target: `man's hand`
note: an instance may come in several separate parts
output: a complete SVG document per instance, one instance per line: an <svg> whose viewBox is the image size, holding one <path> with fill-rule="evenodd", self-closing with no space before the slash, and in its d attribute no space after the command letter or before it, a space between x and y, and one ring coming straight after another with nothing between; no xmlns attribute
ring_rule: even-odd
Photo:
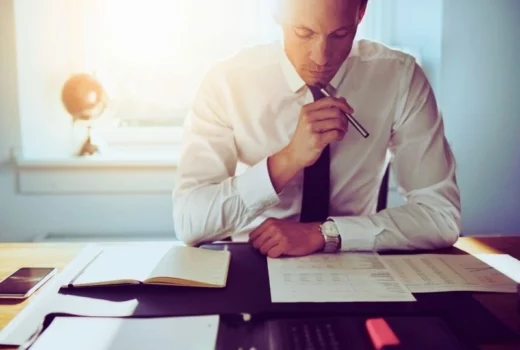
<svg viewBox="0 0 520 350"><path fill-rule="evenodd" d="M296 256L304 256L322 250L325 244L325 241L319 229L320 223L302 223L288 220L284 220L269 218L249 234L251 244L263 254L273 258L277 258L283 255Z"/></svg>
<svg viewBox="0 0 520 350"><path fill-rule="evenodd" d="M302 107L298 124L294 135L291 141L287 147L288 152L292 155L294 162L302 168L309 166L315 163L326 146L334 141L339 141L344 137L348 129L348 121L343 113L352 113L353 109L349 106L344 98L327 97L306 105Z"/></svg>
<svg viewBox="0 0 520 350"><path fill-rule="evenodd" d="M275 190L279 193L296 174L304 168L315 163L326 146L334 141L342 140L348 129L348 120L343 113L352 113L353 109L349 106L344 98L327 97L303 106L301 110L299 119L296 130L290 143L283 149L269 158L268 163L269 173Z"/></svg>

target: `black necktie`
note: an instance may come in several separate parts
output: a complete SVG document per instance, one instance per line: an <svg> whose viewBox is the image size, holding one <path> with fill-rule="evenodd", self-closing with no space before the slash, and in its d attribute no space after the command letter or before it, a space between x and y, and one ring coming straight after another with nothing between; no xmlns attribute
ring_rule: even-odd
<svg viewBox="0 0 520 350"><path fill-rule="evenodd" d="M302 200L302 204L300 218L300 222L322 222L326 220L329 214L330 175L330 152L329 145L327 145L316 162L312 165L304 169L304 174ZM309 87L315 101L325 97L317 88Z"/></svg>

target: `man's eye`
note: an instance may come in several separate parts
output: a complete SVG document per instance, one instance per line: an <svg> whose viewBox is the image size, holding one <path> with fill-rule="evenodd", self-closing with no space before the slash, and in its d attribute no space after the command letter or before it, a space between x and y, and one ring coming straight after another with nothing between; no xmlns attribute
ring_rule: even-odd
<svg viewBox="0 0 520 350"><path fill-rule="evenodd" d="M349 31L339 31L332 34L333 39L334 38L342 38L346 37L351 34Z"/></svg>
<svg viewBox="0 0 520 350"><path fill-rule="evenodd" d="M303 38L308 38L312 36L312 31L304 29L296 29L295 32L298 37Z"/></svg>
<svg viewBox="0 0 520 350"><path fill-rule="evenodd" d="M344 38L349 36L353 36L357 33L356 32L355 30L348 30L344 29L346 30L340 30L331 34L330 36L334 38Z"/></svg>

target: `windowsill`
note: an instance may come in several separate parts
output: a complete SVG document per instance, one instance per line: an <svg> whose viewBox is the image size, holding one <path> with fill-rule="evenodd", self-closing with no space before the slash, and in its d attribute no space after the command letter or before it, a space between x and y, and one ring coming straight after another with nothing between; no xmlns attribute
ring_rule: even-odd
<svg viewBox="0 0 520 350"><path fill-rule="evenodd" d="M163 168L176 169L178 162L178 157L154 156L145 156L141 157L134 155L130 156L95 156L81 157L59 158L20 158L16 160L16 166L18 170L62 170L90 169L92 170L101 169L128 168L126 169L139 168L143 169L150 168Z"/></svg>
<svg viewBox="0 0 520 350"><path fill-rule="evenodd" d="M146 156L130 155L128 156L100 156L60 158L18 158L15 162L18 184L18 193L28 195L97 195L120 194L158 194L171 195L174 186L175 176L178 160L178 156Z"/></svg>

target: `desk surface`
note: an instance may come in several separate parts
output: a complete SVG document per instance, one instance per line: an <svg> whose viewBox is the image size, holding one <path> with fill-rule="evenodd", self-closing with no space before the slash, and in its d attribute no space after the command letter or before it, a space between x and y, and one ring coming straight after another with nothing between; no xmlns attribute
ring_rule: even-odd
<svg viewBox="0 0 520 350"><path fill-rule="evenodd" d="M0 245L0 280L6 277L15 270L24 266L51 266L56 267L60 270L66 266L82 248L84 244L76 244L54 243L50 244L40 243L6 243ZM471 254L482 253L506 253L520 260L520 237L497 237L462 238L456 243L456 247ZM518 311L518 302L515 294L496 294L474 293L474 297L499 318L506 325L520 333L520 315ZM27 304L31 299L22 302L0 301L0 329L6 326ZM520 344L511 344L509 345L485 345L482 349L520 349Z"/></svg>

